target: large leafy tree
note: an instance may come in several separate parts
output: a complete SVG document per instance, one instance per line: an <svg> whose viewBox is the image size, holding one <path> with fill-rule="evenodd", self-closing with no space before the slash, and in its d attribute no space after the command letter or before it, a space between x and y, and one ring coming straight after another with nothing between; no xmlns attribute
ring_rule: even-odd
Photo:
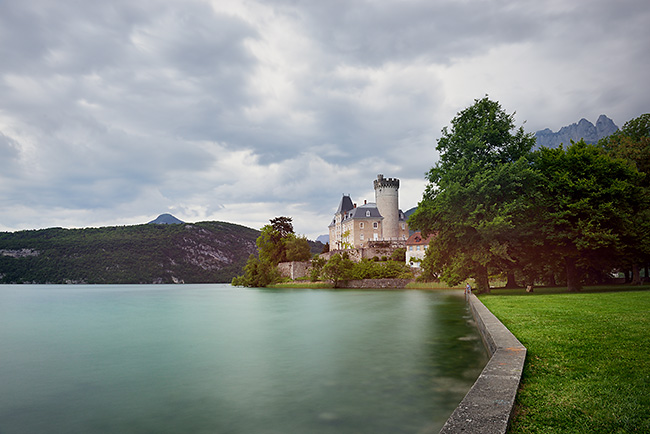
<svg viewBox="0 0 650 434"><path fill-rule="evenodd" d="M644 174L640 184L643 189L640 193L645 201L650 201L650 113L646 113L625 123L621 129L607 138L602 139L599 143L610 156L626 160ZM624 267L632 270L632 283L641 284L639 269L642 264L646 269L646 278L648 274L648 266L650 262L650 210L647 206L634 216L634 232L629 234L630 239L625 248L622 257Z"/></svg>
<svg viewBox="0 0 650 434"><path fill-rule="evenodd" d="M279 277L276 267L280 262L293 261L308 261L311 257L310 246L305 236L295 236L291 217L278 217L270 220L271 224L262 227L260 236L255 240L259 251L257 256L251 255L244 270L244 275L233 279L232 285L264 287L277 281Z"/></svg>
<svg viewBox="0 0 650 434"><path fill-rule="evenodd" d="M562 258L565 265L568 291L578 291L581 286L581 273L589 266L601 270L613 269L615 260L625 247L635 229L634 217L644 207L638 184L642 177L633 167L622 160L611 158L595 145L589 145L581 140L565 149L561 146L556 149L542 148L534 154L534 167L541 177L534 194L531 198L534 205L534 213L528 217L538 233L536 251L542 251L548 257Z"/></svg>
<svg viewBox="0 0 650 434"><path fill-rule="evenodd" d="M517 266L517 262L512 254L524 235L516 230L513 216L523 213L530 202L525 199L536 175L526 159L534 143L533 135L524 132L523 127L515 128L514 115L506 113L497 102L485 97L459 113L451 122L451 128L444 127L436 148L440 153L440 161L426 174L429 182L417 211L410 219L409 226L423 230L424 235L437 233L427 253L429 257L425 264L433 269L428 271L450 284L457 284L470 277L475 279L480 293L489 291L489 269L496 266L501 271Z"/></svg>

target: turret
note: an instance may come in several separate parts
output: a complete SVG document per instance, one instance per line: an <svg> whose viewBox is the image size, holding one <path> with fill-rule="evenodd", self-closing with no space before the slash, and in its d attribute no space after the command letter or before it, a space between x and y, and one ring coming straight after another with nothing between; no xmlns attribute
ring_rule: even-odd
<svg viewBox="0 0 650 434"><path fill-rule="evenodd" d="M385 218L382 222L382 235L385 240L396 239L400 237L399 224L399 202L398 197L399 183L399 179L395 178L386 178L380 173L374 183L375 199L379 213Z"/></svg>

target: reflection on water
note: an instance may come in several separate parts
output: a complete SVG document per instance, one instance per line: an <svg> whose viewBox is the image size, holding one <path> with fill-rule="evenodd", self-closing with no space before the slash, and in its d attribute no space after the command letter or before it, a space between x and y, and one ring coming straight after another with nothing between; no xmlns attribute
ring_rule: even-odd
<svg viewBox="0 0 650 434"><path fill-rule="evenodd" d="M476 330L472 327L462 295L417 291L376 291L276 290L234 288L224 285L142 286L0 286L0 433L166 433L414 433L437 432L488 361Z"/></svg>

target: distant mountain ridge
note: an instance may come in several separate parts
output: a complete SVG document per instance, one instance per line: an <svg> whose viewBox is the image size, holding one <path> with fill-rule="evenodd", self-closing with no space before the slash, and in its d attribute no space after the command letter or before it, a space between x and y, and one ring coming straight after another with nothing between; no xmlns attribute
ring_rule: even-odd
<svg viewBox="0 0 650 434"><path fill-rule="evenodd" d="M560 144L569 145L571 140L576 141L583 139L586 143L595 144L601 139L614 133L619 129L610 118L604 115L600 115L595 125L583 118L577 123L562 127L558 132L554 132L548 128L536 132L535 137L537 142L536 147L558 148Z"/></svg>
<svg viewBox="0 0 650 434"><path fill-rule="evenodd" d="M0 232L0 283L77 283L100 284L152 283L203 283L230 282L234 276L242 274L243 268L249 256L257 252L256 240L261 231L230 223L209 221L190 224L151 224L79 229L54 228L13 232Z"/></svg>

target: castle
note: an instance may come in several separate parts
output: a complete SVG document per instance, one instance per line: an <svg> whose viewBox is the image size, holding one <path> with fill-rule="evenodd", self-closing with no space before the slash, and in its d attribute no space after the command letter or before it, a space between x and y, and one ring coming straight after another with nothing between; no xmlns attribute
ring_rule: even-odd
<svg viewBox="0 0 650 434"><path fill-rule="evenodd" d="M404 213L399 209L398 193L400 182L395 178L385 178L380 173L374 182L375 203L367 203L365 200L363 205L357 207L352 201L349 195L343 195L339 206L329 227L330 251L346 249L362 249L370 246L375 242L381 241L400 245L404 244L409 236L409 230Z"/></svg>

